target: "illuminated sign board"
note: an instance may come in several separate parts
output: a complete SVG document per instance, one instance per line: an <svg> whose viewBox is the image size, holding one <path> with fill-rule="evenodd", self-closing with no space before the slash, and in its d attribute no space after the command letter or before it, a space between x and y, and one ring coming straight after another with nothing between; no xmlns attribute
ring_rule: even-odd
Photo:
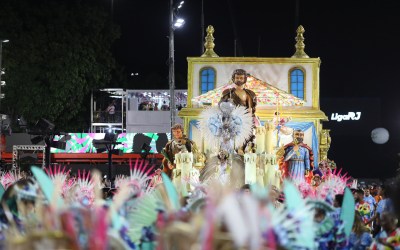
<svg viewBox="0 0 400 250"><path fill-rule="evenodd" d="M352 120L356 120L356 121L360 120L361 116L361 112L348 112L348 114L344 115L340 115L337 113L332 113L331 118L331 120L334 120L338 122Z"/></svg>

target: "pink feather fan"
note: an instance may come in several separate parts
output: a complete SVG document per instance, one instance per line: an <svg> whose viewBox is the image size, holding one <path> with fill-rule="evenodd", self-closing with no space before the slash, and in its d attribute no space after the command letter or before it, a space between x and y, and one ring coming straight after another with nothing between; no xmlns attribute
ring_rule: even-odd
<svg viewBox="0 0 400 250"><path fill-rule="evenodd" d="M48 176L52 179L53 183L57 182L58 181L62 183L62 197L65 197L75 183L75 181L74 180L69 178L70 172L71 171L66 169L66 166L62 167L61 165L56 165L54 166L49 168L45 170Z"/></svg>

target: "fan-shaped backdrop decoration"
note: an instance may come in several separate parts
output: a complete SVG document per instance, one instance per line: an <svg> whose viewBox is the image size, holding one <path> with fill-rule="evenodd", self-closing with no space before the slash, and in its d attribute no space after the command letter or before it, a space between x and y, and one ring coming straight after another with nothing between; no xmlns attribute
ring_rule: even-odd
<svg viewBox="0 0 400 250"><path fill-rule="evenodd" d="M218 105L215 107L211 107L204 109L200 115L200 120L199 122L203 137L207 140L210 146L219 148L224 142L231 145L225 145L224 151L225 150L229 152L242 146L249 137L251 136L253 128L253 118L251 113L243 106L232 106L230 112L223 112Z"/></svg>
<svg viewBox="0 0 400 250"><path fill-rule="evenodd" d="M303 106L305 102L304 100L296 97L295 96L277 88L251 75L248 75L247 79L246 88L254 91L257 97L257 106L260 107L276 106L279 103L280 106ZM210 105L214 106L217 105L221 98L222 92L226 89L230 88L234 86L231 82L218 88L211 90L206 93L196 97L192 99L192 103L199 105Z"/></svg>

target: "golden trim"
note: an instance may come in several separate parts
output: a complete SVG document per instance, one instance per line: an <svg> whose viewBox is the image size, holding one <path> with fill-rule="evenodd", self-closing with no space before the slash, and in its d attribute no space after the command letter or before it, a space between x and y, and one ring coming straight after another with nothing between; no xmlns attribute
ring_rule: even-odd
<svg viewBox="0 0 400 250"><path fill-rule="evenodd" d="M303 99L306 103L307 101L307 96L306 89L307 91L306 84L307 86L306 79L307 76L305 68L299 65L297 66L295 66L289 69L288 74L288 93L292 94L291 89L291 74L294 70L298 69L302 71L303 73Z"/></svg>
<svg viewBox="0 0 400 250"><path fill-rule="evenodd" d="M290 109L283 107L280 111L283 116L291 117L294 119L300 118L304 120L304 119L308 119L313 121L315 120L328 121L328 118L322 110L315 109L308 107L295 107ZM188 119L187 122L193 119L198 119L200 115L203 110L202 108L184 108L177 114L184 119ZM274 118L274 114L276 110L275 108L269 108L267 109L257 109L256 114L261 120L266 120Z"/></svg>
<svg viewBox="0 0 400 250"><path fill-rule="evenodd" d="M211 25L209 25L206 30L207 34L206 38L205 36L205 41L204 48L205 46L205 51L201 57L218 57L218 55L214 52L215 42L214 44L215 37L214 39L213 34L215 31L214 27Z"/></svg>
<svg viewBox="0 0 400 250"><path fill-rule="evenodd" d="M312 107L318 109L320 109L320 86L319 79L320 67L321 61L319 60L318 64L314 64L312 65L313 69L313 73L312 90Z"/></svg>
<svg viewBox="0 0 400 250"><path fill-rule="evenodd" d="M189 136L189 122L190 122L189 118L185 117L184 116L183 121L184 131L187 136Z"/></svg>
<svg viewBox="0 0 400 250"><path fill-rule="evenodd" d="M214 70L214 88L212 89L215 89L217 80L217 71L214 67L210 66L205 66L201 68L200 69L198 73L199 75L199 93L202 94L202 75L201 75L203 70L207 69L211 69Z"/></svg>
<svg viewBox="0 0 400 250"><path fill-rule="evenodd" d="M285 64L290 63L299 63L297 64L306 63L318 63L320 60L320 58L292 58L284 57L280 58L256 57L218 57L214 58L206 57L187 57L188 62L197 62L201 63L208 62L213 63L217 62L236 63L261 63L259 62L266 63L272 63L276 64L281 63Z"/></svg>
<svg viewBox="0 0 400 250"><path fill-rule="evenodd" d="M192 103L193 89L193 73L192 75L193 67L193 63L188 57L188 88L187 103L187 107L190 108L192 107Z"/></svg>
<svg viewBox="0 0 400 250"><path fill-rule="evenodd" d="M331 143L330 130L328 129L321 129L319 136L320 138L319 150L320 150L319 154L320 158L319 160L327 160L328 158L328 152L330 148Z"/></svg>
<svg viewBox="0 0 400 250"><path fill-rule="evenodd" d="M304 52L305 46L304 41L305 39L303 35L305 31L304 27L301 25L300 24L296 31L297 34L295 39L296 41L295 47L296 49L295 54L291 57L296 58L309 58L309 56Z"/></svg>

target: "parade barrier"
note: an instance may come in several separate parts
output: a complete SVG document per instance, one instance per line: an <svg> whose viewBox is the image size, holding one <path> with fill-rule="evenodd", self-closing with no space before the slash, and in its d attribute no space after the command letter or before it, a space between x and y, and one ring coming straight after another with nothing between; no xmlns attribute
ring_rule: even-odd
<svg viewBox="0 0 400 250"><path fill-rule="evenodd" d="M54 163L66 164L75 163L88 163L92 165L103 163L107 163L108 159L108 155L105 153L59 153L51 155L51 162ZM127 153L122 155L113 155L113 163L122 164L129 163L130 158L135 160L143 158L141 154L131 153ZM12 163L13 153L3 152L2 155L2 160L6 163ZM146 159L153 159L162 160L162 155L160 154L149 154ZM42 153L37 153L38 159L42 159Z"/></svg>

